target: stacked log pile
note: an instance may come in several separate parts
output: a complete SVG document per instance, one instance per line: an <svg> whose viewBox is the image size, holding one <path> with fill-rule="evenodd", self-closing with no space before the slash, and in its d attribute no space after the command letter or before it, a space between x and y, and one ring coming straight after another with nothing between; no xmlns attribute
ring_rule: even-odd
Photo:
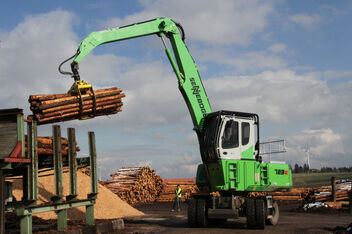
<svg viewBox="0 0 352 234"><path fill-rule="evenodd" d="M89 91L87 93L80 96L73 96L69 94L34 95L29 96L30 109L33 111L33 115L28 116L28 119L35 119L39 125L77 119L84 119L98 116L115 114L122 111L121 107L123 106L122 98L126 96L122 92L122 90L114 86L113 88L101 89L94 91L95 95Z"/></svg>
<svg viewBox="0 0 352 234"><path fill-rule="evenodd" d="M163 187L162 183L162 179L160 176L156 175L154 170L149 167L121 167L116 173L111 175L111 180L99 182L102 184L113 192L117 195L123 200L130 204L154 202L159 195Z"/></svg>
<svg viewBox="0 0 352 234"><path fill-rule="evenodd" d="M163 189L160 195L156 200L158 202L170 202L174 200L175 198L175 191L178 184L182 190L182 196L180 200L185 201L190 199L192 194L199 192L198 188L197 188L195 179L194 178L192 179L164 179L163 182Z"/></svg>
<svg viewBox="0 0 352 234"><path fill-rule="evenodd" d="M275 200L284 201L291 201L306 202L310 203L315 202L326 202L332 200L331 190L331 186L321 186L323 187L311 188L294 188L290 191L284 192L252 192L248 195L252 197L255 196L261 196L272 195ZM349 201L349 195L352 186L350 181L349 183L344 183L337 186L336 197L336 201Z"/></svg>
<svg viewBox="0 0 352 234"><path fill-rule="evenodd" d="M310 198L309 201L312 202L316 202L314 201L321 202L332 201L332 190L331 186L325 186L316 189L310 194ZM349 197L352 189L352 182L348 182L344 183L341 183L336 185L336 201L349 201Z"/></svg>
<svg viewBox="0 0 352 234"><path fill-rule="evenodd" d="M250 198L251 197L262 196L273 196L274 199L280 201L297 201L301 202L307 200L312 190L311 188L292 188L292 190L285 192L253 192L249 193Z"/></svg>
<svg viewBox="0 0 352 234"><path fill-rule="evenodd" d="M38 136L37 139L37 150L39 158L42 155L53 155L53 138L52 136L42 137ZM62 156L67 156L68 154L68 139L63 137L61 137L61 150ZM25 137L25 152L29 151L28 150L27 145L27 137ZM80 149L77 145L76 147L76 151L80 151Z"/></svg>

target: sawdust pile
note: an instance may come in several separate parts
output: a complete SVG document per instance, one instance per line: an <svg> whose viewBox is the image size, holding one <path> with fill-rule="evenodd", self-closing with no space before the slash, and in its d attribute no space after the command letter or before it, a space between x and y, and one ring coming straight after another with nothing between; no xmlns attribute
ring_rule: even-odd
<svg viewBox="0 0 352 234"><path fill-rule="evenodd" d="M95 219L111 219L144 215L139 211L120 199L120 198L108 189L99 184L98 191L98 197L94 207ZM55 194L53 170L39 174L38 188L39 196L37 204L38 205L49 202L51 197ZM79 171L77 173L77 183L78 199L87 199L87 194L91 193L91 182L90 177ZM78 207L76 208L72 208L68 210L68 219L73 220L85 220L85 207ZM22 181L19 179L15 179L13 185L13 195L18 202L22 197ZM69 195L69 174L67 171L63 173L64 195L65 196ZM51 219L57 219L55 212L47 212L33 215L46 220Z"/></svg>

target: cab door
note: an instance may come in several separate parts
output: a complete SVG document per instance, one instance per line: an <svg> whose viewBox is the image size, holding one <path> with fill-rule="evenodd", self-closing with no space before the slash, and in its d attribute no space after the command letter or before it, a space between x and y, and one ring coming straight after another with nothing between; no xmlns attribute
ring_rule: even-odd
<svg viewBox="0 0 352 234"><path fill-rule="evenodd" d="M219 140L219 151L221 159L241 159L240 138L240 122L233 117L224 116L222 121L221 130Z"/></svg>

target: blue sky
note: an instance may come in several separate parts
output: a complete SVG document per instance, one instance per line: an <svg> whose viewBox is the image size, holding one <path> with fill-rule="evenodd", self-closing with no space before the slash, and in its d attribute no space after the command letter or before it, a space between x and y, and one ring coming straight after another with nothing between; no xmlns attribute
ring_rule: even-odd
<svg viewBox="0 0 352 234"><path fill-rule="evenodd" d="M352 33L349 27L352 21L352 3L348 1L286 1L282 0L262 1L185 1L144 0L136 1L27 1L19 2L3 0L0 11L0 78L3 84L0 96L0 108L20 107L29 115L28 95L42 93L65 93L73 81L57 73L59 63L73 54L82 39L92 31L125 25L158 17L170 17L182 24L186 33L186 43L199 68L213 110L227 109L258 113L261 119L262 138L281 137L287 140L286 160L291 164L307 162L305 151L308 143L311 154L311 166L317 168L324 166L352 166L352 130L350 122L352 111L351 93L352 89L351 46ZM115 86L121 87L126 94L123 111L115 116L98 118L86 121L74 121L62 124L62 128L76 127L82 156L87 153L87 131L96 131L99 165L104 179L121 166L132 166L149 164L165 177L193 177L200 159L196 136L192 130L192 123L159 38L153 36L100 46L81 62L80 71L83 79L93 83L96 88ZM39 128L39 135L51 135L50 125Z"/></svg>

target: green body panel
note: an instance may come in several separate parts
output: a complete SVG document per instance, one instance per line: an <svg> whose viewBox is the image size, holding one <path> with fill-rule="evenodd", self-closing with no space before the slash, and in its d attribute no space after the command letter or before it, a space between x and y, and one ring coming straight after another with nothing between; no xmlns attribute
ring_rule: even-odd
<svg viewBox="0 0 352 234"><path fill-rule="evenodd" d="M244 159L254 159L254 149L253 145L251 146L246 150L241 153L241 158Z"/></svg>
<svg viewBox="0 0 352 234"><path fill-rule="evenodd" d="M215 163L211 163L207 165L203 164L199 165L197 175L197 184L200 189L208 186L210 192L217 191L250 192L251 191L271 191L292 187L292 173L287 164L280 164L262 163L252 160L230 160L226 159ZM208 171L209 176L208 177L206 171Z"/></svg>
<svg viewBox="0 0 352 234"><path fill-rule="evenodd" d="M117 28L94 32L90 33L81 43L78 49L78 54L74 59L72 63L78 63L96 47L102 44L123 40L150 35L166 36L170 40L176 61L174 59L169 49L165 50L167 56L179 81L179 89L181 92L191 115L195 130L202 131L202 124L205 115L212 112L208 99L198 72L198 69L194 62L194 61L180 35L179 30L175 23L171 19L165 18L157 18L157 19Z"/></svg>

